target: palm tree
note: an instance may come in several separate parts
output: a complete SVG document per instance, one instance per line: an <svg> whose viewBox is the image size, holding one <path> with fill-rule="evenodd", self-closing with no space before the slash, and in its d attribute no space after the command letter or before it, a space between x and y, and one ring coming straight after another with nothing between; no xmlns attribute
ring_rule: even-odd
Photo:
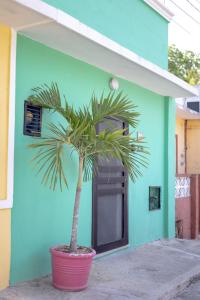
<svg viewBox="0 0 200 300"><path fill-rule="evenodd" d="M122 162L133 181L142 174L139 166L146 166L147 162L144 156L147 152L140 142L135 139L129 134L124 134L127 129L117 129L113 128L103 130L97 133L96 126L108 118L120 119L134 128L137 126L139 113L135 111L136 107L128 98L120 93L116 95L113 91L106 96L102 95L99 100L93 95L89 106L84 106L76 110L67 103L65 96L62 104L60 92L56 83L52 83L50 86L44 85L32 89L32 94L28 99L31 103L54 111L58 113L64 118L65 124L58 124L50 123L48 127L50 134L48 137L43 137L39 142L29 145L29 147L39 149L33 159L39 172L42 172L42 183L49 185L54 191L58 183L61 189L68 184L65 174L64 158L69 152L64 151L66 147L77 152L79 159L79 167L77 185L74 206L70 248L70 252L77 253L77 232L80 197L83 179L87 180L92 177L93 171L98 172L95 162L97 157L108 160L114 158Z"/></svg>

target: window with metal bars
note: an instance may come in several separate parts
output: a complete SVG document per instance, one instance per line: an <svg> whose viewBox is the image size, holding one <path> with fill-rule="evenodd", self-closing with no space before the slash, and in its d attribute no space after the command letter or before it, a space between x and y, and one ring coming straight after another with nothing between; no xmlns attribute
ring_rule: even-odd
<svg viewBox="0 0 200 300"><path fill-rule="evenodd" d="M152 210L156 210L161 208L161 199L160 201L161 188L157 186L150 186L149 189L149 208L150 212Z"/></svg>
<svg viewBox="0 0 200 300"><path fill-rule="evenodd" d="M41 131L42 113L42 108L39 106L33 105L27 101L25 101L24 104L24 126L23 131L24 135L40 137L41 135Z"/></svg>

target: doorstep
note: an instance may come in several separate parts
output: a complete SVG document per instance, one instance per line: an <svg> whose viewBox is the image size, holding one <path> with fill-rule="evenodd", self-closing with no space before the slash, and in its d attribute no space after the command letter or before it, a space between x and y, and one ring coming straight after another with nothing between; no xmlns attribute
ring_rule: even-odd
<svg viewBox="0 0 200 300"><path fill-rule="evenodd" d="M130 248L130 244L127 245L113 249L102 253L96 254L96 257L95 255L94 260L104 257L108 256L109 255L116 254L122 251L127 250Z"/></svg>

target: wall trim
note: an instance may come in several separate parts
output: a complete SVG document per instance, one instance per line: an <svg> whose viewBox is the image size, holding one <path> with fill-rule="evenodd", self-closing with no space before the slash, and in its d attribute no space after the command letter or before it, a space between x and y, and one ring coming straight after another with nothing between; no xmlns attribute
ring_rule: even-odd
<svg viewBox="0 0 200 300"><path fill-rule="evenodd" d="M144 0L145 3L155 10L166 19L169 21L173 18L174 14L171 10L170 10L163 4L160 1L156 0ZM37 11L40 11L40 13L45 15L49 18L53 18L54 20L55 14L54 7L40 0L35 3L35 7ZM25 5L30 8L34 7L33 6L33 1L27 0L18 0L16 1L22 5Z"/></svg>
<svg viewBox="0 0 200 300"><path fill-rule="evenodd" d="M8 149L7 180L7 198L2 200L0 200L0 209L3 209L12 208L13 204L13 197L14 175L14 143L15 121L15 90L16 68L16 44L17 34L16 32L13 28L11 31L11 39L10 60L10 74L9 95L9 108L8 141Z"/></svg>
<svg viewBox="0 0 200 300"><path fill-rule="evenodd" d="M156 11L163 17L168 21L170 22L174 16L174 13L170 10L163 4L160 1L156 0L144 0L144 2L154 9Z"/></svg>

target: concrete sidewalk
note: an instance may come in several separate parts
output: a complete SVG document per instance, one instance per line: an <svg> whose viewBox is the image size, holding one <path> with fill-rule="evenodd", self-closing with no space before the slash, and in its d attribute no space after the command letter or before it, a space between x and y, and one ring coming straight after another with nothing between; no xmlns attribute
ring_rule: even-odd
<svg viewBox="0 0 200 300"><path fill-rule="evenodd" d="M95 260L88 289L84 291L75 293L70 293L54 289L51 285L51 278L48 276L44 278L22 283L0 292L0 300L55 300L123 300L130 299L135 300L142 299L146 300L167 299L171 299L187 286L192 280L200 276L200 240L175 240L165 241L159 241L146 245L135 250L128 250L116 253L111 256L106 256Z"/></svg>

